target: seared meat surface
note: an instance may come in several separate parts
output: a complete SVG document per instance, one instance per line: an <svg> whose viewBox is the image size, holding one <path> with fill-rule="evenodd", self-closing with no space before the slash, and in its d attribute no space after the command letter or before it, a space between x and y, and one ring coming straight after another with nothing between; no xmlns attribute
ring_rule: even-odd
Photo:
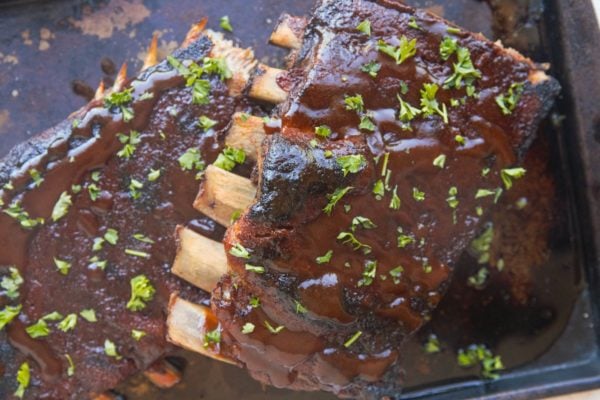
<svg viewBox="0 0 600 400"><path fill-rule="evenodd" d="M280 108L281 127L268 139L259 166L259 191L256 201L228 231L225 242L230 270L213 293L213 308L224 329L223 341L231 345L235 358L247 367L255 378L272 385L304 390L328 390L346 398L398 393L401 377L397 367L403 341L427 321L446 290L457 258L479 232L498 199L526 172L519 164L558 91L558 84L529 59L427 13L416 11L396 1L321 1L306 29L303 46L294 57L289 100Z"/></svg>
<svg viewBox="0 0 600 400"><path fill-rule="evenodd" d="M211 221L200 217L191 207L205 163L213 162L221 148L222 138L242 97L229 94L227 68L217 62L245 62L244 69L254 65L249 51L234 60L219 59L214 43L220 50L233 48L218 33L198 37L167 60L147 70L124 86L121 91L92 102L63 123L11 152L1 165L3 211L0 215L0 265L15 266L24 280L15 298L1 297L0 311L10 304L20 307L20 314L2 331L2 348L11 344L18 352L2 353L0 397L7 398L17 389L16 370L27 361L31 377L24 398L81 399L114 387L124 378L147 367L170 350L165 338L165 313L169 295L175 291L195 302L207 301L207 294L184 283L169 273L176 246L172 237L175 226L189 222L191 227L219 239L224 232ZM38 217L45 221L32 227ZM226 56L236 57L235 49Z"/></svg>

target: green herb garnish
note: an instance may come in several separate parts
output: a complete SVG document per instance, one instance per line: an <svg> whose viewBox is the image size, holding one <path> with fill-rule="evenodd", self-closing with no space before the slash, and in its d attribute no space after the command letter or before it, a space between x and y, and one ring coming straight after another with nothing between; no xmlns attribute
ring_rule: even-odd
<svg viewBox="0 0 600 400"><path fill-rule="evenodd" d="M337 204L349 191L353 189L353 187L349 186L344 188L339 188L334 191L334 193L327 195L329 201L327 205L322 209L326 214L330 216L334 208Z"/></svg>
<svg viewBox="0 0 600 400"><path fill-rule="evenodd" d="M146 303L152 300L155 293L155 289L152 285L148 278L144 275L139 275L131 279L130 283L131 291L131 295L129 300L127 304L127 308L132 311L140 311L146 307Z"/></svg>
<svg viewBox="0 0 600 400"><path fill-rule="evenodd" d="M409 40L404 34L399 40L399 46L396 47L387 43L383 40L379 40L377 44L377 49L381 52L389 56L395 60L397 64L401 64L407 59L414 56L416 53L416 48L417 40L415 39Z"/></svg>

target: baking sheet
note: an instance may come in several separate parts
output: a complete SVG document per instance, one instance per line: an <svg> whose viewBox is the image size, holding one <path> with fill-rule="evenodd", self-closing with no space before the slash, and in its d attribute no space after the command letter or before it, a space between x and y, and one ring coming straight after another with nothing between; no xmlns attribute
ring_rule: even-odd
<svg viewBox="0 0 600 400"><path fill-rule="evenodd" d="M72 111L86 103L85 96L102 80L110 84L121 62L127 62L132 72L140 67L144 51L153 33L159 35L160 52L165 55L174 49L192 23L205 16L209 17L209 27L218 29L218 20L223 15L229 15L235 29L235 37L242 46L253 46L260 61L276 66L281 65L286 52L265 43L280 13L306 14L312 5L313 0L291 1L264 0L256 1L231 0L226 2L211 0L202 1L130 0L92 1L58 1L0 2L0 155L6 154L11 147L61 120ZM408 397L419 397L437 393L436 398L463 398L471 396L514 394L544 376L545 371L570 363L583 363L597 353L597 332L594 328L590 294L586 289L583 258L569 266L580 279L575 284L582 289L567 329L549 351L545 345L542 357L509 372L496 382L483 382L460 371L439 382L423 380L416 383ZM554 20L551 2L518 0L479 1L475 0L414 0L407 3L427 8L473 31L479 31L492 38L498 38L540 61L550 60L557 49L544 32ZM185 398L230 399L235 396L247 399L328 399L331 395L295 393L269 388L265 390L238 369L186 354L186 378L183 384L170 391L161 391L149 386L141 377L135 377L119 389L133 399L181 399ZM559 162L556 169L567 181L570 177ZM577 235L576 214L571 214L572 233ZM553 390L543 378L536 387ZM558 138L554 143L556 152L560 155L562 144ZM558 111L567 114L571 111L564 103ZM573 257L581 249L571 248Z"/></svg>

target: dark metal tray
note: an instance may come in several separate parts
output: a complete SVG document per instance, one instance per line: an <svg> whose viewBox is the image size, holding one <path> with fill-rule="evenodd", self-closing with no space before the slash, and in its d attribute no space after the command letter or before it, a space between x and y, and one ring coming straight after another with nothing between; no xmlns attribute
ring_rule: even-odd
<svg viewBox="0 0 600 400"><path fill-rule="evenodd" d="M550 138L555 171L564 201L564 246L551 255L557 259L568 253L570 283L576 290L569 295L557 292L564 304L550 339L532 342L535 348L526 362L517 356L507 359L508 369L497 381L484 381L471 374L449 366L454 354L438 360L445 372L432 378L415 379L403 395L402 399L528 399L586 389L600 386L600 106L600 33L590 0L406 0L409 4L428 8L459 24L492 38L499 38L538 61L552 62L551 74L561 81L563 91L556 108L555 123L564 115L563 123L543 128ZM109 83L114 77L115 63L129 62L131 72L141 65L139 57L154 31L159 32L162 51L166 53L182 38L190 25L204 16L210 17L209 27L217 28L220 16L229 14L241 45L254 47L259 59L272 65L281 65L286 52L265 44L279 13L306 14L314 0L231 0L227 1L109 0L0 1L0 158L12 147L51 126L85 103L85 96L101 79ZM135 377L118 389L132 399L182 399L186 398L223 399L332 399L331 395L298 393L269 388L264 390L241 370L184 353L187 380L172 391L160 391L145 384L141 377ZM513 354L529 346L530 342L511 335L510 340L522 340L513 346Z"/></svg>

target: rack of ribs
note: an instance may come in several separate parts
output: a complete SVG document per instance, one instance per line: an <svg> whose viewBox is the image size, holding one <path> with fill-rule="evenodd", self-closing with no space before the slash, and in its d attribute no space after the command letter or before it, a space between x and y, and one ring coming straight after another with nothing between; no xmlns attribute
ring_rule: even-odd
<svg viewBox="0 0 600 400"><path fill-rule="evenodd" d="M155 37L141 74L129 80L123 67L113 88L99 87L94 100L60 124L12 150L0 165L1 206L0 221L0 243L5 250L0 255L0 329L2 353L0 360L0 398L10 397L15 391L29 398L109 398L104 392L139 370L160 387L173 386L181 377L161 358L174 348L165 339L165 316L169 295L174 292L193 302L207 301L208 295L170 274L169 267L177 249L171 235L175 226L193 220L189 225L215 239L221 238L224 231L206 218L197 216L191 205L205 166L217 158L233 113L248 108L245 90L256 64L251 50L236 48L219 33L204 31L205 20L192 28L181 48L166 60L158 63Z"/></svg>
<svg viewBox="0 0 600 400"><path fill-rule="evenodd" d="M284 90L288 96L266 95L280 105L261 131L259 120L242 114L230 131L265 137L262 147L248 146L258 160L254 182L209 165L194 207L200 211L229 227L223 245L200 236L185 227L178 227L179 249L172 269L175 274L212 293L210 309L173 296L168 323L169 339L176 344L244 366L254 378L267 384L299 390L327 390L341 397L368 398L399 394L402 382L399 366L403 342L426 322L446 291L459 256L481 231L495 206L527 171L520 164L560 86L544 72L546 68L481 36L463 30L438 17L391 0L371 1L320 1L310 19L283 17L271 40L291 49L289 71L256 76Z"/></svg>

